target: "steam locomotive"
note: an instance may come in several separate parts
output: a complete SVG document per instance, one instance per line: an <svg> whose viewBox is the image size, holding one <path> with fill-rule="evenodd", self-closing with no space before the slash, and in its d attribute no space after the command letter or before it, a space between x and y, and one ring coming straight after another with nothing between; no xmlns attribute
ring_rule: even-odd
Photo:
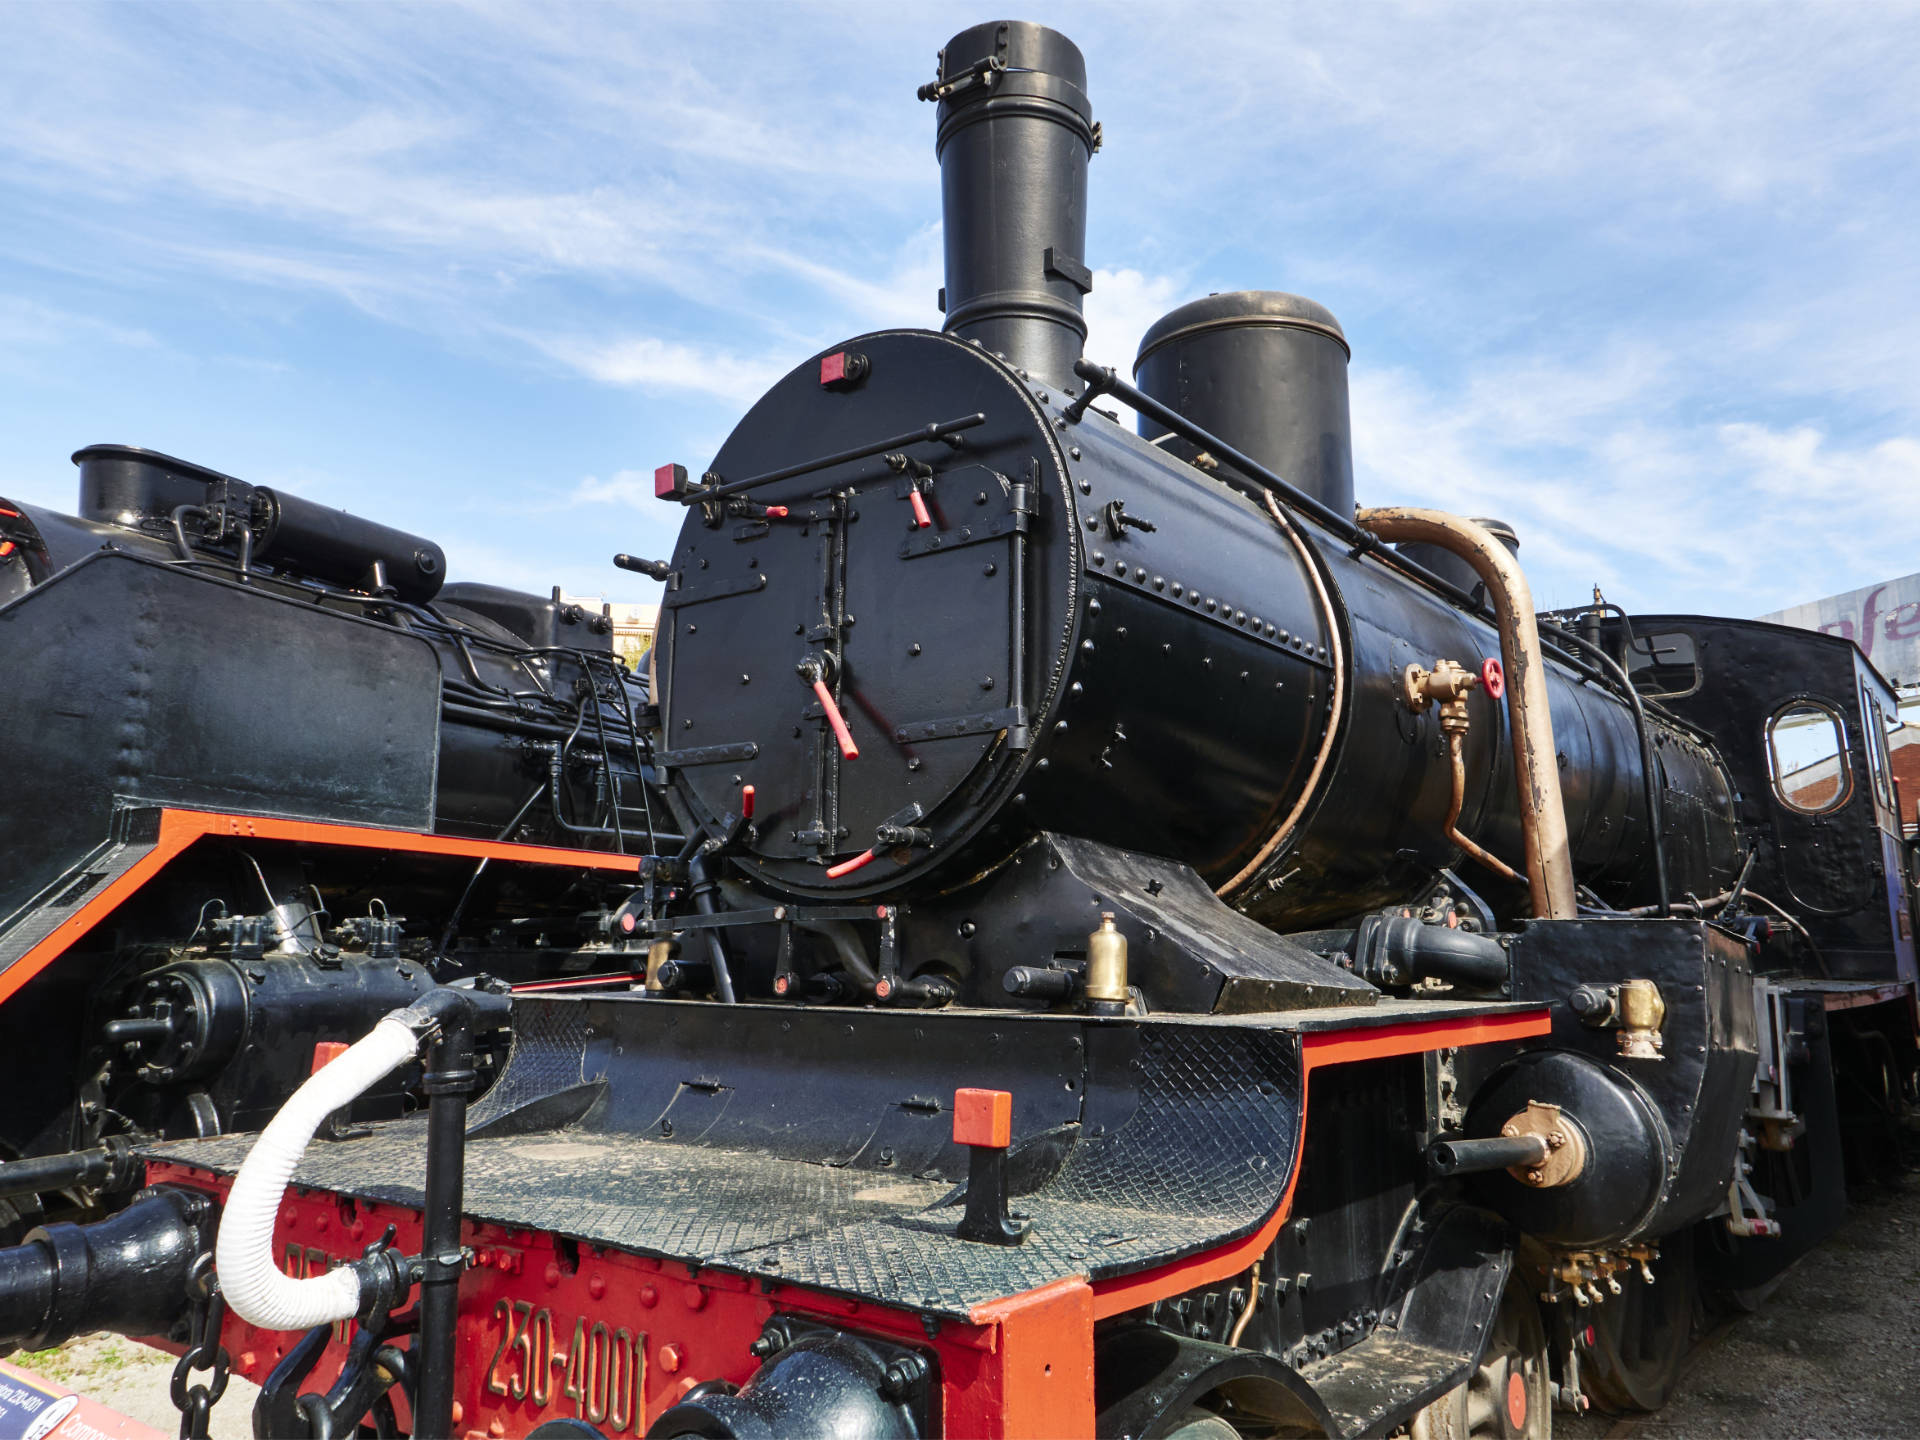
<svg viewBox="0 0 1920 1440"><path fill-rule="evenodd" d="M481 584L446 584L445 553L432 541L148 450L101 444L78 451L78 514L0 500L0 653L9 675L0 706L10 760L0 839L0 1015L13 1042L0 1051L0 1081L10 1099L0 1123L0 1225L11 1244L38 1214L94 1210L139 1177L135 1141L258 1129L309 1074L318 1046L354 1041L386 1012L462 975L551 984L602 961L627 974L609 918L669 821L650 794L645 685L614 658L609 615ZM366 1115L401 1114L405 1088L396 1083L363 1102Z"/></svg>
<svg viewBox="0 0 1920 1440"><path fill-rule="evenodd" d="M39 1344L87 1326L174 1337L192 1430L232 1365L261 1382L255 1433L602 1436L1545 1436L1555 1410L1657 1408L1671 1384L1701 1297L1750 1303L1839 1219L1849 1177L1890 1156L1914 1075L1916 978L1908 855L1886 746L1894 695L1850 641L1753 622L1591 607L1537 615L1510 529L1434 510L1354 507L1343 330L1300 296L1240 291L1185 304L1148 330L1131 381L1082 360L1086 175L1099 142L1080 51L1044 26L996 21L955 35L919 98L935 104L945 215L944 328L863 334L807 360L766 392L703 471L662 466L655 489L686 516L671 557L617 561L666 582L649 699L627 726L581 652L544 650L588 680L546 811L560 824L577 755L611 821L657 771L669 830L597 855L620 896L600 911L565 891L585 933L547 931L550 958L628 955L631 983L583 994L436 986L395 1008L252 1135L146 1140L141 1196L95 1225L48 1225L0 1258L0 1338ZM395 651L457 644L393 596L363 597ZM359 671L368 705L430 705L399 675ZM212 577L151 561L138 571L248 594L245 559ZM426 1095L426 1115L384 1119L367 1108L396 1090ZM450 953L489 969L500 923ZM584 857L521 873L580 886ZM483 1037L505 1033L508 1057L489 1084Z"/></svg>

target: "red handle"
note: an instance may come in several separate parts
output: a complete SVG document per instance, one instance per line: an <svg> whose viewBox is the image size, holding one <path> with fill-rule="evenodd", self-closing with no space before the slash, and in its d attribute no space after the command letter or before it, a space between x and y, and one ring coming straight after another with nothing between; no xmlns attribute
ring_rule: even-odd
<svg viewBox="0 0 1920 1440"><path fill-rule="evenodd" d="M1487 657L1483 663L1481 674L1482 683L1488 695L1495 700L1503 698L1505 686L1505 679L1503 667L1497 658Z"/></svg>
<svg viewBox="0 0 1920 1440"><path fill-rule="evenodd" d="M768 518L787 518L790 512L788 506L778 505L771 505L766 507L765 513Z"/></svg>
<svg viewBox="0 0 1920 1440"><path fill-rule="evenodd" d="M835 701L823 680L814 680L812 688L834 733L843 757L848 760L858 759L859 750Z"/></svg>
<svg viewBox="0 0 1920 1440"><path fill-rule="evenodd" d="M741 814L743 819L751 820L754 813L756 797L756 787L749 784L743 787L741 794Z"/></svg>
<svg viewBox="0 0 1920 1440"><path fill-rule="evenodd" d="M916 488L909 490L908 496L916 527L922 529L932 527L932 519L921 493Z"/></svg>
<svg viewBox="0 0 1920 1440"><path fill-rule="evenodd" d="M828 867L825 872L827 878L836 879L860 869L875 859L875 851L870 848L858 855L837 865Z"/></svg>

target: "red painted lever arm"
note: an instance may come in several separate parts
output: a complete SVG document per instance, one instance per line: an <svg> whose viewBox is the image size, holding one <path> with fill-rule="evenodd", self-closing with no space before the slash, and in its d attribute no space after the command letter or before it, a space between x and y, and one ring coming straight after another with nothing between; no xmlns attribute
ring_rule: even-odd
<svg viewBox="0 0 1920 1440"><path fill-rule="evenodd" d="M823 678L812 681L812 688L834 733L843 757L848 760L858 759L859 751L842 714Z"/></svg>

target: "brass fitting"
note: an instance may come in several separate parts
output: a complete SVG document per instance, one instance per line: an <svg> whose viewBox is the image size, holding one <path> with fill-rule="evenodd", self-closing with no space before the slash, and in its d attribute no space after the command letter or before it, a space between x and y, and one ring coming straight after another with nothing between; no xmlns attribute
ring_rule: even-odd
<svg viewBox="0 0 1920 1440"><path fill-rule="evenodd" d="M1527 1107L1506 1122L1501 1133L1508 1138L1536 1135L1544 1139L1547 1146L1547 1157L1537 1165L1512 1168L1509 1172L1522 1183L1534 1188L1552 1188L1572 1183L1584 1170L1587 1158L1586 1142L1579 1128L1564 1116L1560 1107L1531 1100Z"/></svg>
<svg viewBox="0 0 1920 1440"><path fill-rule="evenodd" d="M1663 1038L1660 1032L1666 1013L1666 1004L1655 981L1636 979L1620 983L1618 1005L1621 1027L1616 1038L1623 1058L1662 1059Z"/></svg>
<svg viewBox="0 0 1920 1440"><path fill-rule="evenodd" d="M1099 927L1088 936L1087 963L1083 992L1089 1002L1126 1005L1130 999L1127 938L1115 928L1113 912L1102 912Z"/></svg>
<svg viewBox="0 0 1920 1440"><path fill-rule="evenodd" d="M1404 702L1416 713L1424 713L1431 704L1438 703L1441 729L1448 734L1464 734L1468 727L1468 714L1465 702L1466 696L1481 683L1480 675L1459 665L1456 661L1442 658L1431 670L1411 662L1403 673Z"/></svg>
<svg viewBox="0 0 1920 1440"><path fill-rule="evenodd" d="M1430 670L1415 663L1408 664L1403 673L1403 700L1414 713L1423 713L1437 701L1441 728L1447 737L1452 783L1450 805L1443 829L1448 840L1494 872L1520 883L1528 882L1524 876L1461 832L1458 824L1465 804L1466 780L1464 739L1471 725L1465 697L1483 682L1481 674L1463 667L1453 660L1442 658Z"/></svg>

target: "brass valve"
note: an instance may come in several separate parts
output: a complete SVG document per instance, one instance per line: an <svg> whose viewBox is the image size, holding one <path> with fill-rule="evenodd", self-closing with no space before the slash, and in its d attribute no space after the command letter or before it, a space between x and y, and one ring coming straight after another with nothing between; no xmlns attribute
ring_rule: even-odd
<svg viewBox="0 0 1920 1440"><path fill-rule="evenodd" d="M1666 1004L1656 983L1646 979L1632 979L1620 983L1618 1005L1620 1028L1617 1038L1621 1053L1625 1058L1661 1059L1663 1046L1661 1030L1666 1014Z"/></svg>
<svg viewBox="0 0 1920 1440"><path fill-rule="evenodd" d="M1403 688L1405 703L1416 713L1423 713L1434 703L1438 702L1440 722L1443 732L1465 734L1469 721L1465 701L1468 694L1482 683L1481 676L1450 659L1437 660L1432 670L1411 662L1403 673Z"/></svg>

